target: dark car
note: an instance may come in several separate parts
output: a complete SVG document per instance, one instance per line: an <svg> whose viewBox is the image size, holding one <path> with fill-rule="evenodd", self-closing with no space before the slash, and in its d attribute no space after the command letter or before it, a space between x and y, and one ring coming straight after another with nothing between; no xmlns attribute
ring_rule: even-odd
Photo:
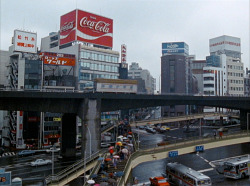
<svg viewBox="0 0 250 186"><path fill-rule="evenodd" d="M35 153L35 151L31 150L24 150L20 151L16 154L21 157L24 156L34 155Z"/></svg>

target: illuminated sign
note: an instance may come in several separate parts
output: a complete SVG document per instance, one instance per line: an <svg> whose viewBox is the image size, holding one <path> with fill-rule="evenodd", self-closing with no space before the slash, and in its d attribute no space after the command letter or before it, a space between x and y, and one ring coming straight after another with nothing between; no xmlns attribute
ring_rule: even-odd
<svg viewBox="0 0 250 186"><path fill-rule="evenodd" d="M60 30L60 45L76 41L81 41L83 42L95 44L103 46L112 47L113 45L113 20L108 18L104 17L77 9L77 10L72 11L62 16L61 15Z"/></svg>
<svg viewBox="0 0 250 186"><path fill-rule="evenodd" d="M14 30L14 51L26 52L31 53L36 53L37 51L37 35L36 33L26 32L27 31Z"/></svg>

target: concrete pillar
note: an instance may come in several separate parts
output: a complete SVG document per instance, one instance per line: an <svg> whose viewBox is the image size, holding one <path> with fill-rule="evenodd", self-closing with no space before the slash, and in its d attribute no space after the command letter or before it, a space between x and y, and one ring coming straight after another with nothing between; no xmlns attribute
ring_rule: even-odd
<svg viewBox="0 0 250 186"><path fill-rule="evenodd" d="M75 157L76 153L76 114L69 113L65 113L62 117L62 137L61 150L61 154L64 158L71 157Z"/></svg>
<svg viewBox="0 0 250 186"><path fill-rule="evenodd" d="M223 117L220 116L220 126L223 126Z"/></svg>
<svg viewBox="0 0 250 186"><path fill-rule="evenodd" d="M248 125L250 122L250 110L245 110L241 109L240 112L240 120L241 128L242 130L246 130L249 129L250 131L250 126L249 124L247 128L247 114L248 116Z"/></svg>
<svg viewBox="0 0 250 186"><path fill-rule="evenodd" d="M87 157L91 154L92 154L100 150L101 148L100 143L101 145L101 101L98 99L84 99L81 104L78 110L78 116L81 118L82 122L82 149L81 154L82 152L82 157L84 157L85 152ZM86 153L85 151L86 148Z"/></svg>

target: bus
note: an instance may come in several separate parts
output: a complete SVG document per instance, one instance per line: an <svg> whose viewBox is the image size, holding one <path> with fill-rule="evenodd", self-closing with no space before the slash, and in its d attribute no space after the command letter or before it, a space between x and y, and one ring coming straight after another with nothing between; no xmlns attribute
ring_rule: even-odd
<svg viewBox="0 0 250 186"><path fill-rule="evenodd" d="M224 163L224 176L228 178L236 179L245 178L248 174L248 164L249 158L246 156L243 157L235 158L228 160L225 162Z"/></svg>
<svg viewBox="0 0 250 186"><path fill-rule="evenodd" d="M201 173L190 168L177 162L172 162L174 163L167 163L166 170L166 174L169 181L181 186L208 186L212 185L211 180L210 178L202 173Z"/></svg>

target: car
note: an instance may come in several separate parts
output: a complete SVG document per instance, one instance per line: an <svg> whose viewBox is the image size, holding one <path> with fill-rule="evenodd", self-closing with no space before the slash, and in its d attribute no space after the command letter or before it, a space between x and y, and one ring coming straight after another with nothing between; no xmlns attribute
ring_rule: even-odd
<svg viewBox="0 0 250 186"><path fill-rule="evenodd" d="M59 152L60 150L60 148L58 147L51 147L51 148L46 150L47 153L55 152Z"/></svg>
<svg viewBox="0 0 250 186"><path fill-rule="evenodd" d="M147 132L155 134L156 132L156 130L152 128L147 128L146 130Z"/></svg>
<svg viewBox="0 0 250 186"><path fill-rule="evenodd" d="M111 144L107 143L101 143L101 148L106 148L111 146Z"/></svg>
<svg viewBox="0 0 250 186"><path fill-rule="evenodd" d="M16 154L21 157L25 156L34 155L35 153L35 151L33 150L24 150L20 151Z"/></svg>
<svg viewBox="0 0 250 186"><path fill-rule="evenodd" d="M165 131L170 131L170 127L166 126L162 126L161 128L167 130Z"/></svg>
<svg viewBox="0 0 250 186"><path fill-rule="evenodd" d="M53 162L51 160L37 159L35 161L31 162L31 166L39 166L51 164Z"/></svg>
<svg viewBox="0 0 250 186"><path fill-rule="evenodd" d="M139 126L139 129L145 129L145 126Z"/></svg>
<svg viewBox="0 0 250 186"><path fill-rule="evenodd" d="M152 186L170 186L170 184L167 180L167 179L161 176L157 177L153 177L149 178L150 182Z"/></svg>

